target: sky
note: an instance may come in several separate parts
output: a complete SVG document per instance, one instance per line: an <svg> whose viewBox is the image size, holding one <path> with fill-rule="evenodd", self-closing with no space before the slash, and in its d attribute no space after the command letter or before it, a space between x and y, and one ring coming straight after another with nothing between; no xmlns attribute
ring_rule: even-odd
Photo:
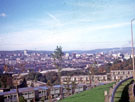
<svg viewBox="0 0 135 102"><path fill-rule="evenodd" d="M58 44L58 46L62 46L63 50L86 50L106 48L123 47L127 47L131 46L131 21L135 16L135 0L0 0L0 50L54 50ZM133 30L135 33L135 21L133 21Z"/></svg>

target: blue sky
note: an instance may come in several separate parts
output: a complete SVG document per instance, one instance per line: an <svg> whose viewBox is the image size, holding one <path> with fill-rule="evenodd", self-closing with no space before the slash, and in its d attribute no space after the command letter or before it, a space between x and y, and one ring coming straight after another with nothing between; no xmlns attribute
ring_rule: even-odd
<svg viewBox="0 0 135 102"><path fill-rule="evenodd" d="M59 45L63 46L63 50L88 50L100 48L126 47L131 45L131 32L130 23L131 19L135 18L135 0L0 0L0 50L23 50L27 49L28 50L54 50L58 44ZM135 22L134 20L133 28L135 33Z"/></svg>

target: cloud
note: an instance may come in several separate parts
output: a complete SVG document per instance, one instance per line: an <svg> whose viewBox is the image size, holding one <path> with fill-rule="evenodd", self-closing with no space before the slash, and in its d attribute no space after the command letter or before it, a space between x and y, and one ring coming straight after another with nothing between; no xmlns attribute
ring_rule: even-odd
<svg viewBox="0 0 135 102"><path fill-rule="evenodd" d="M99 30L97 31L104 30L105 30L117 28L124 27L130 24L129 22L124 22L126 23L119 23L113 24L101 25L89 26L89 25L86 27L81 27L81 28L77 30L77 32L81 32L84 33L96 31Z"/></svg>
<svg viewBox="0 0 135 102"><path fill-rule="evenodd" d="M81 0L76 1L70 0L72 1L66 1L66 3L72 6L78 7L81 8L93 8L93 9L97 8L95 9L100 8L104 8L106 6L107 2L104 2L100 1L102 2L98 1L98 2L95 0L96 1L92 0L91 1L87 1L83 0L85 1Z"/></svg>
<svg viewBox="0 0 135 102"><path fill-rule="evenodd" d="M0 13L0 17L6 17L7 16L6 13Z"/></svg>
<svg viewBox="0 0 135 102"><path fill-rule="evenodd" d="M46 29L46 27L36 28L28 28L18 32L10 32L7 34L0 34L0 44L1 48L0 49L32 49L36 48L41 49L46 49L53 50L57 45L61 45L64 47L62 48L71 49L78 49L82 48L85 49L94 48L95 46L100 47L100 44L103 46L106 45L107 47L107 44L102 43L97 43L97 44L94 42L104 42L103 40L107 38L111 35L110 33L106 32L105 31L108 30L110 31L116 28L119 28L124 27L130 24L129 22L107 23L102 23L94 24L93 26L93 19L85 18L80 18L73 20L67 22L66 19L64 22L61 18L61 17L55 14L48 13L48 15L49 19L41 19L38 21L37 19L37 22L33 22L36 24L31 23L34 25L37 25L42 23L44 25L48 25ZM99 36L102 36L96 32L101 32L101 30L104 30L103 33L105 32L106 36L103 35L105 37L98 39ZM117 44L111 43L111 45L115 45ZM85 22L85 27L84 25ZM91 23L92 21L92 25Z"/></svg>
<svg viewBox="0 0 135 102"><path fill-rule="evenodd" d="M48 13L48 16L53 20L53 24L51 20L51 23L57 27L63 26L63 25L58 18L55 17L57 16L52 15L54 14Z"/></svg>
<svg viewBox="0 0 135 102"><path fill-rule="evenodd" d="M53 50L57 45L63 45L68 43L69 42L73 42L77 40L76 36L73 31L66 32L65 30L63 31L57 31L56 30L55 35L53 31L47 30L38 30L34 29L36 30L31 30L16 32L10 32L6 34L1 34L0 37L1 38L0 42L0 46L3 47L0 49L30 49L37 48L41 49L39 48L45 49L45 48Z"/></svg>
<svg viewBox="0 0 135 102"><path fill-rule="evenodd" d="M58 22L60 21L53 15L49 13L48 12L49 17L50 17L54 20Z"/></svg>
<svg viewBox="0 0 135 102"><path fill-rule="evenodd" d="M131 23L128 22L124 22L126 23L120 23L108 25L97 26L92 28L92 30L97 30L108 29L117 28L129 25Z"/></svg>

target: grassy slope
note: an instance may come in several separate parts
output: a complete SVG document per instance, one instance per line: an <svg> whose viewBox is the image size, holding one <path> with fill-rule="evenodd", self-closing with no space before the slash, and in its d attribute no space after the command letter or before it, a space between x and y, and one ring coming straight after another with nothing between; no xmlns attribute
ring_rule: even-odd
<svg viewBox="0 0 135 102"><path fill-rule="evenodd" d="M112 85L113 84L109 84L105 85L99 86L90 90L85 91L78 94L76 94L67 98L64 98L66 99L59 101L62 102L104 102L104 92L105 90L109 90L109 89Z"/></svg>
<svg viewBox="0 0 135 102"><path fill-rule="evenodd" d="M123 83L118 87L118 89L117 89L114 97L114 102L122 102L120 101L121 100L122 96L124 93L128 93L128 87L129 85L128 84L130 84L131 83L132 79L128 80L126 82ZM126 90L124 91L125 88L127 88ZM128 86L127 86L128 85ZM126 86L127 86L127 87ZM126 91L126 92L125 92Z"/></svg>

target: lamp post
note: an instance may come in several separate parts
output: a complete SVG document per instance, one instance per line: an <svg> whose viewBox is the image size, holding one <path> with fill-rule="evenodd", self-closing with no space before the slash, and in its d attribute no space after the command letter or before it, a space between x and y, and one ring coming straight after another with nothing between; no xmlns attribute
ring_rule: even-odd
<svg viewBox="0 0 135 102"><path fill-rule="evenodd" d="M132 47L132 58L133 70L133 78L135 81L135 69L134 66L135 68L134 61L134 45L133 34L133 30L132 23L135 19L135 18L131 20L131 35Z"/></svg>

